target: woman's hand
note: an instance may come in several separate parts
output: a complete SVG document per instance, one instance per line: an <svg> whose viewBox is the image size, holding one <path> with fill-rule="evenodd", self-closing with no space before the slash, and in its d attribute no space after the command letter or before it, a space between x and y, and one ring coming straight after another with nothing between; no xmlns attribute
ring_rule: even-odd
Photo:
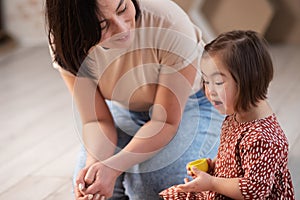
<svg viewBox="0 0 300 200"><path fill-rule="evenodd" d="M85 193L86 189L86 184L84 178L87 172L89 167L84 167L86 168L81 169L79 173L78 174L75 187L74 186L74 191L76 200L99 200L99 194L96 195L98 196L91 194L87 194Z"/></svg>
<svg viewBox="0 0 300 200"><path fill-rule="evenodd" d="M122 173L105 165L101 162L96 162L89 167L83 168L79 173L76 181L75 194L77 199L80 200L91 200L102 199L103 197L108 198L112 196L115 183L117 177Z"/></svg>
<svg viewBox="0 0 300 200"><path fill-rule="evenodd" d="M86 194L84 193L84 189L82 184L78 184L80 185L77 185L74 187L75 197L76 200L100 200L100 195L98 194L94 195L90 194Z"/></svg>
<svg viewBox="0 0 300 200"><path fill-rule="evenodd" d="M212 189L212 180L214 177L207 173L199 170L195 167L192 168L192 169L194 173L191 172L191 170L187 172L189 173L187 174L191 174L194 179L191 181L190 182L187 178L183 181L185 181L185 184L181 184L176 186L176 191L179 192L192 192L211 191Z"/></svg>

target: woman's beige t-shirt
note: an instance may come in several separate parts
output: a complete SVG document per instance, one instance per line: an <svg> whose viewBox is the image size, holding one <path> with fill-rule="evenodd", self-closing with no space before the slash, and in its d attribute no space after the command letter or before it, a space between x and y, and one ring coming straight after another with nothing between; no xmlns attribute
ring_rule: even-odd
<svg viewBox="0 0 300 200"><path fill-rule="evenodd" d="M106 99L115 101L124 106L137 111L149 109L153 104L155 96L157 84L160 84L159 75L162 74L174 73L193 63L198 72L197 77L191 91L192 94L200 89L200 83L199 78L200 74L199 65L199 59L201 55L203 47L203 42L201 38L201 31L190 20L186 13L173 2L169 0L140 0L141 17L136 21L136 29L132 31L134 38L133 42L128 48L118 49L105 49L99 45L94 46L90 51L88 56L83 63L81 68L87 67L98 80L94 80L103 96ZM63 73L71 74L63 69L54 61L53 66L58 69ZM179 80L170 80L173 81L181 81Z"/></svg>

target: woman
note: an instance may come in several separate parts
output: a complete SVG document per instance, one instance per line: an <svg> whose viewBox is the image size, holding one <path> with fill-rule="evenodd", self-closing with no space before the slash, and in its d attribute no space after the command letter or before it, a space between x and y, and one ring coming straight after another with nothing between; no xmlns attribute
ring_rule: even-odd
<svg viewBox="0 0 300 200"><path fill-rule="evenodd" d="M165 188L182 181L186 163L199 157L214 157L216 153L222 117L212 107L199 87L198 55L201 48L201 33L191 22L188 17L176 4L169 0L144 0L140 2L133 0L64 0L46 0L49 31L49 40L54 66L59 69L61 75L72 95L81 119L83 148L78 165L79 170L75 170L75 177L74 186L76 199L97 199L101 197L115 199L159 199L158 192Z"/></svg>

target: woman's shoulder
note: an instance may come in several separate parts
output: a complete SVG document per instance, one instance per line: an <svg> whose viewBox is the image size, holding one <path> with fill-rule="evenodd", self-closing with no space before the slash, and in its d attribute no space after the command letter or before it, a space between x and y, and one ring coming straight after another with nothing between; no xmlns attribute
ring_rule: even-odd
<svg viewBox="0 0 300 200"><path fill-rule="evenodd" d="M139 1L142 14L144 18L144 20L149 20L149 17L155 17L161 20L167 20L171 23L177 23L183 20L187 22L187 21L191 21L190 20L188 16L176 3L170 0L141 0Z"/></svg>
<svg viewBox="0 0 300 200"><path fill-rule="evenodd" d="M179 12L178 14L186 15L185 11L182 10L180 6L175 3L174 1L170 0L140 0L139 2L141 10L143 11L147 11L160 16L172 15L175 14L176 16L177 12Z"/></svg>
<svg viewBox="0 0 300 200"><path fill-rule="evenodd" d="M200 28L194 25L190 18L185 11L174 2L170 0L142 0L138 2L140 2L141 14L141 18L137 24L137 28L146 28L144 27L158 28L162 30L168 30L168 32L176 33L175 35L179 36L184 36L188 38L193 40L193 42L198 42L202 40L202 34Z"/></svg>

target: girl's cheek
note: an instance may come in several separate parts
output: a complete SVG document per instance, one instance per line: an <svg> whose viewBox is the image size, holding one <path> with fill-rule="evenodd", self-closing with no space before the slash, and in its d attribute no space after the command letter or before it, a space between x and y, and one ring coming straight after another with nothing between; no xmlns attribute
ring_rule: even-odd
<svg viewBox="0 0 300 200"><path fill-rule="evenodd" d="M210 102L211 100L209 93L207 89L205 89L205 95L208 99Z"/></svg>

